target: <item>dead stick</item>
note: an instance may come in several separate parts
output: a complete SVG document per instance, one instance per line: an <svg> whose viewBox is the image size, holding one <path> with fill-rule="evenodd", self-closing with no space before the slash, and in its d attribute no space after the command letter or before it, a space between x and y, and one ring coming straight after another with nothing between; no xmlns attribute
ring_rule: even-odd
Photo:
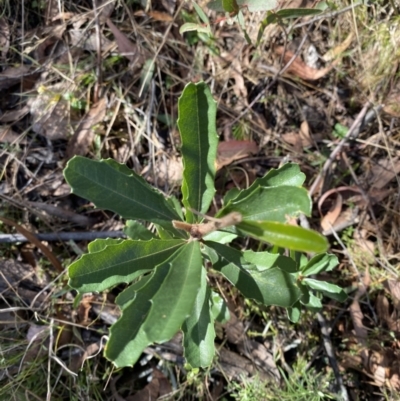
<svg viewBox="0 0 400 401"><path fill-rule="evenodd" d="M76 241L92 241L96 239L113 238L123 238L127 235L122 231L109 231L99 232L95 231L91 232L85 231L87 232L71 232L49 233L36 233L35 235L39 240L44 241L67 241L71 240ZM0 234L0 243L10 243L27 242L30 240L21 234Z"/></svg>
<svg viewBox="0 0 400 401"><path fill-rule="evenodd" d="M345 136L339 143L335 149L334 149L325 163L322 170L319 174L311 187L309 191L309 195L312 196L316 190L321 181L342 149L346 143L352 136L358 127L362 122L364 118L371 103L372 102L368 101L360 112Z"/></svg>
<svg viewBox="0 0 400 401"><path fill-rule="evenodd" d="M192 238L196 239L200 239L210 233L224 228L238 224L242 221L242 215L237 212L232 212L227 215L220 218L214 218L207 216L204 217L209 220L207 223L191 224L179 221L173 220L172 223L174 228L183 230L188 232Z"/></svg>

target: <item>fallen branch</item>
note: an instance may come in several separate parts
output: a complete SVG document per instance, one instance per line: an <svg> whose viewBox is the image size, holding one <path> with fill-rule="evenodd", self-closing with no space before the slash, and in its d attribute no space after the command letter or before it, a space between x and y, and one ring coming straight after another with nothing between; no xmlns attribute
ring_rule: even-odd
<svg viewBox="0 0 400 401"><path fill-rule="evenodd" d="M127 237L123 231L105 231L103 232L70 232L50 233L34 234L38 239L42 241L67 241L71 240L78 241L91 241L96 239L105 238L112 238ZM29 241L24 235L20 234L0 234L0 243L8 243L27 242Z"/></svg>

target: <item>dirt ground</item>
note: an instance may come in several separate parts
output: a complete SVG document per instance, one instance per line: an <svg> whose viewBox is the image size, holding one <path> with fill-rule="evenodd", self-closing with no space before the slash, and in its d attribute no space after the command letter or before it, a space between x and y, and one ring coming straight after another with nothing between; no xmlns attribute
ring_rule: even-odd
<svg viewBox="0 0 400 401"><path fill-rule="evenodd" d="M197 3L209 17L211 36L199 31L179 32L184 22L203 26L190 1L100 0L0 0L0 225L0 399L177 400L398 400L400 387L399 178L400 169L399 90L400 30L400 4L397 0L347 1L281 0L272 10L324 8L322 15L278 20L259 30L266 12L251 12L243 2L244 31L233 16L207 9L207 2ZM85 252L91 239L121 235L125 223L110 212L95 209L89 202L72 194L62 175L66 162L76 154L95 159L112 158L127 165L164 193L179 195L182 172L179 135L176 124L178 99L187 82L206 81L218 105L217 124L219 137L216 187L220 198L232 187L245 188L270 169L289 161L298 163L307 177L306 186L313 200L313 214L308 223L329 238L330 252L338 256L341 265L323 279L344 287L350 296L344 304L325 299L322 313L305 312L297 324L290 323L281 307L266 307L243 298L219 276L209 278L230 300L231 321L217 328L218 355L211 369L196 372L185 366L179 334L167 343L149 347L135 367L117 370L101 356L108 329L120 314L113 301L117 293L87 295L75 306L74 295L66 286L68 265Z"/></svg>

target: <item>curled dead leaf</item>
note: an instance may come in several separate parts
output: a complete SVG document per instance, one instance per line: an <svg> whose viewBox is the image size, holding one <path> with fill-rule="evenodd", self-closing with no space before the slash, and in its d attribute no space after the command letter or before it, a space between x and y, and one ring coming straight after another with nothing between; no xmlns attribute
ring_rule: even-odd
<svg viewBox="0 0 400 401"><path fill-rule="evenodd" d="M132 63L137 62L140 58L140 51L139 47L135 44L123 33L114 25L112 21L109 18L105 21L112 32L115 38L120 54L124 56L129 59Z"/></svg>
<svg viewBox="0 0 400 401"><path fill-rule="evenodd" d="M340 193L336 193L336 198L328 212L322 218L320 223L321 227L324 231L328 231L329 230L333 227L335 222L339 216L342 210L343 203L343 199ZM319 207L321 212L321 204L319 203Z"/></svg>
<svg viewBox="0 0 400 401"><path fill-rule="evenodd" d="M22 137L10 128L12 127L4 126L0 126L0 143L15 143L26 144L27 142L25 139L21 138Z"/></svg>
<svg viewBox="0 0 400 401"><path fill-rule="evenodd" d="M329 73L334 66L338 64L339 60L335 60L331 65L325 68L321 69L315 69L310 67L301 60L299 56L297 56L287 69L286 72L304 80L313 81L317 80L323 77ZM290 51L286 50L283 57L283 63L286 64L291 60L294 55L294 53ZM274 49L275 53L279 56L282 56L285 48L281 46Z"/></svg>
<svg viewBox="0 0 400 401"><path fill-rule="evenodd" d="M235 161L252 154L258 153L259 149L257 144L253 141L248 141L232 140L218 143L217 158L217 169L220 169L225 166Z"/></svg>
<svg viewBox="0 0 400 401"><path fill-rule="evenodd" d="M92 143L94 139L95 134L93 129L95 125L103 121L106 114L106 109L107 103L105 97L93 105L89 111L82 119L78 127L75 131L69 142L66 153L67 160L68 159L75 155L85 155L87 152L89 147Z"/></svg>

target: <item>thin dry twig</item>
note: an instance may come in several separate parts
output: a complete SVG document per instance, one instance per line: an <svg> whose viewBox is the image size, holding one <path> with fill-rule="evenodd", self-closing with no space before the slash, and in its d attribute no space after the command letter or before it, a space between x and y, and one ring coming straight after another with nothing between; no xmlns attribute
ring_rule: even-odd
<svg viewBox="0 0 400 401"><path fill-rule="evenodd" d="M349 129L345 136L331 153L329 157L326 161L321 171L312 185L309 191L309 195L312 196L315 192L322 180L325 175L328 171L332 164L335 160L337 156L342 150L344 146L350 138L354 138L354 134L357 128L361 125L369 107L370 107L371 103L370 101L367 101Z"/></svg>
<svg viewBox="0 0 400 401"><path fill-rule="evenodd" d="M50 233L46 233L36 234L37 238L42 241L71 241L69 240L78 241L92 241L96 239L113 238L125 238L126 236L123 231L106 231L102 232L70 232ZM22 234L0 234L0 243L12 243L27 242L30 240Z"/></svg>
<svg viewBox="0 0 400 401"><path fill-rule="evenodd" d="M321 312L317 312L317 318L320 325L321 329L322 338L324 347L335 376L337 384L340 389L340 394L343 401L349 401L349 397L340 372L338 363L335 354L334 349L330 337L330 331L328 327L325 319Z"/></svg>

